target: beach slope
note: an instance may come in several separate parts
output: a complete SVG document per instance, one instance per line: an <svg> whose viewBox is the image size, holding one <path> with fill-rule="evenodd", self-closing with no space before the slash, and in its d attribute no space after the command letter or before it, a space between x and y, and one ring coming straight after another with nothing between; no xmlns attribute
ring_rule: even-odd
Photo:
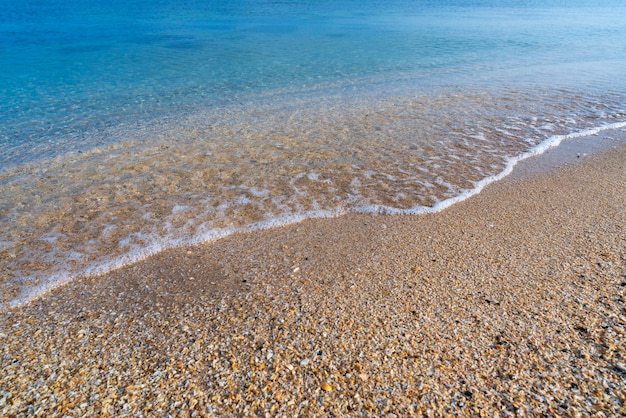
<svg viewBox="0 0 626 418"><path fill-rule="evenodd" d="M0 416L114 415L197 416L441 416L447 413L463 416L534 415L581 415L602 411L611 416L626 414L626 131L605 133L605 138L579 138L518 165L513 174L478 194L439 213L416 216L347 215L336 219L311 220L290 226L231 236L211 244L172 250L100 277L77 280L25 305L0 312Z"/></svg>

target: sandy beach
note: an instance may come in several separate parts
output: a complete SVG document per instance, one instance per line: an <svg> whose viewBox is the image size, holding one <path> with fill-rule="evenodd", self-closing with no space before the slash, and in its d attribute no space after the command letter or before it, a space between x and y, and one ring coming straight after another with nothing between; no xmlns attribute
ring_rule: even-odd
<svg viewBox="0 0 626 418"><path fill-rule="evenodd" d="M311 220L285 227L234 235L210 244L169 251L106 275L73 281L23 306L0 312L0 416L446 416L626 416L626 131L616 131L597 137L576 139L518 165L510 176L487 187L484 191L439 213L416 216L347 215L340 218Z"/></svg>

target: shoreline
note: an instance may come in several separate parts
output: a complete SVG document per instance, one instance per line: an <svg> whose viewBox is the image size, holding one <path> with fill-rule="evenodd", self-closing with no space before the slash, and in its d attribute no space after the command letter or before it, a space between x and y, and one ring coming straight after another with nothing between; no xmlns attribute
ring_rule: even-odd
<svg viewBox="0 0 626 418"><path fill-rule="evenodd" d="M238 227L226 228L210 232L206 235L195 235L184 244L176 243L155 248L151 246L139 250L135 253L125 253L108 261L85 267L82 271L71 273L64 272L52 274L44 284L19 289L16 282L6 285L5 291L11 293L19 292L19 295L7 300L0 300L0 311L17 307L27 304L68 283L82 278L95 277L109 274L121 268L145 261L166 251L173 251L195 245L211 245L230 236L250 233L275 228L281 228L316 219L333 219L354 214L395 215L420 215L437 213L476 195L492 183L500 181L515 172L519 163L531 158L540 156L566 143L565 149L577 147L583 152L584 147L593 147L592 151L597 152L604 147L608 146L605 137L611 138L612 133L619 135L626 127L626 122L617 122L562 135L553 135L520 155L508 158L502 171L478 181L473 188L465 190L456 196L438 202L430 206L419 206L403 209L378 205L369 205L346 209L331 211L320 210L294 215L280 216L276 218ZM544 165L549 168L552 160L543 158ZM592 137L594 141L584 140ZM572 141L581 138L582 140Z"/></svg>
<svg viewBox="0 0 626 418"><path fill-rule="evenodd" d="M604 132L600 137L571 139L540 155L520 162L509 176L486 186L482 192L438 212L415 216L347 214L337 218L312 219L282 227L231 235L211 243L169 250L107 274L75 280L23 306L0 312L0 333L5 343L0 357L6 376L0 385L0 410L3 414L34 412L87 414L102 411L115 415L150 411L155 414L196 412L210 415L249 414L416 415L522 413L536 415L605 412L618 415L626 411L626 337L624 333L626 289L626 238L622 224L626 218L626 131Z"/></svg>

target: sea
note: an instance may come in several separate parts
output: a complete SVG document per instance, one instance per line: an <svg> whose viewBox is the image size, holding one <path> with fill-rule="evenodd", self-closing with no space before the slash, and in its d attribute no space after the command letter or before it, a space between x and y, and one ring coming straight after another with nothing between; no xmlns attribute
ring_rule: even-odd
<svg viewBox="0 0 626 418"><path fill-rule="evenodd" d="M620 0L7 0L0 0L0 305L17 306L75 278L104 273L173 247L210 242L231 234L355 212L417 216L442 209L469 196L510 172L515 163L568 139L626 127L626 2Z"/></svg>

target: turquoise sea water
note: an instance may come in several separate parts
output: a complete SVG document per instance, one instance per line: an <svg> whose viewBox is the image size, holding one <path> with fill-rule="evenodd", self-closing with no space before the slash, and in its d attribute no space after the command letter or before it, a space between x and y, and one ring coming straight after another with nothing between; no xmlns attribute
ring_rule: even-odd
<svg viewBox="0 0 626 418"><path fill-rule="evenodd" d="M277 1L157 0L93 1L59 0L0 1L0 303L20 301L77 275L102 272L173 246L215 239L238 230L259 228L316 216L334 216L350 211L416 213L443 207L505 172L521 156L575 133L622 127L626 119L626 4L621 1L409 1L341 0Z"/></svg>

